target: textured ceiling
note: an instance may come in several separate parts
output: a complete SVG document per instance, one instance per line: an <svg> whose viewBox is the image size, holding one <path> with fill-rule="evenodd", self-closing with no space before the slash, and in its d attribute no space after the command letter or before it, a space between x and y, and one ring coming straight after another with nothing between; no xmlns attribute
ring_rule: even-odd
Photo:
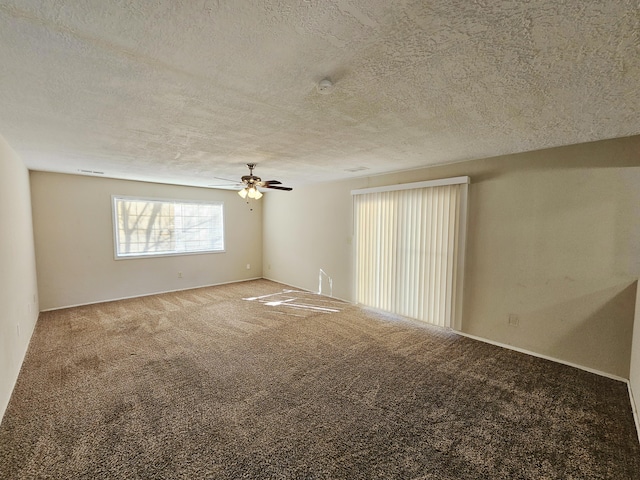
<svg viewBox="0 0 640 480"><path fill-rule="evenodd" d="M80 170L103 172L105 176L202 186L220 183L214 177L236 178L247 173L246 162L259 163L255 174L293 186L630 135L640 134L640 5L638 1L552 0L294 0L161 0L150 2L87 0L0 0L0 131L31 169L76 173ZM315 85L326 76L336 83L331 95L319 95Z"/></svg>

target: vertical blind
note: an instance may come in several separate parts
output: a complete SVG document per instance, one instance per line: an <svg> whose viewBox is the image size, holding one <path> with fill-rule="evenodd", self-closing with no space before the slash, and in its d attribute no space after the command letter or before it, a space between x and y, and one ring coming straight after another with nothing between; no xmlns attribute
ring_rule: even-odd
<svg viewBox="0 0 640 480"><path fill-rule="evenodd" d="M356 301L362 304L445 327L460 328L462 277L464 254L468 176L440 181L399 185L388 188L378 188L353 191L354 205L354 225L356 257Z"/></svg>

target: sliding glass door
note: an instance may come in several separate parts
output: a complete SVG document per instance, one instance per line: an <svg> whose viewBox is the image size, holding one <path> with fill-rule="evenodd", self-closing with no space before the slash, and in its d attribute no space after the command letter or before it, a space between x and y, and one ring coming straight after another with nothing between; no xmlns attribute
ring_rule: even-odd
<svg viewBox="0 0 640 480"><path fill-rule="evenodd" d="M356 302L444 327L460 329L467 193L469 177L458 178L353 191L356 270Z"/></svg>

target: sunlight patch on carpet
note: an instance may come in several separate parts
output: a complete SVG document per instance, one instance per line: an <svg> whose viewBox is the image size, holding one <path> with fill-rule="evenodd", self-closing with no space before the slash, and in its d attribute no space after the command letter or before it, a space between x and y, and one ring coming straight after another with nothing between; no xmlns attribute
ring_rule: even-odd
<svg viewBox="0 0 640 480"><path fill-rule="evenodd" d="M313 312L329 314L340 312L344 306L345 302L321 295L299 290L285 289L279 292L253 297L242 298L243 300L250 301L256 301L267 307L283 307L294 310L305 310ZM300 316L290 312L281 312L280 313L286 313L295 316Z"/></svg>

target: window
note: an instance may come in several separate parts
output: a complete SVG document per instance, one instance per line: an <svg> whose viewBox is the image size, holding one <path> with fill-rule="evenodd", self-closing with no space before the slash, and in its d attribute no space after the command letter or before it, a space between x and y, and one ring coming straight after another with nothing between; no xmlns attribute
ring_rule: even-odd
<svg viewBox="0 0 640 480"><path fill-rule="evenodd" d="M170 255L224 251L223 202L203 202L150 199L129 197L113 196L113 212L116 259L123 258Z"/></svg>

